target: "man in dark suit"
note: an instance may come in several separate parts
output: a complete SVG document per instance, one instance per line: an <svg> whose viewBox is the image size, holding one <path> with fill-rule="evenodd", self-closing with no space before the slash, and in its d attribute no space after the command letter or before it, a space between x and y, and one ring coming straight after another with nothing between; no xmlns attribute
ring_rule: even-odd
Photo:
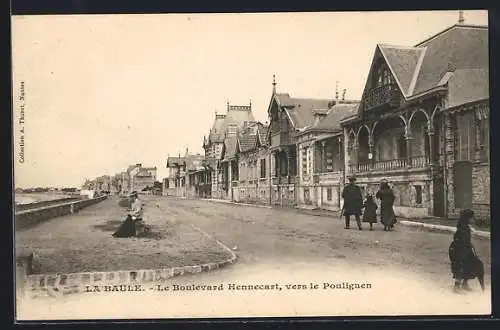
<svg viewBox="0 0 500 330"><path fill-rule="evenodd" d="M361 212L363 205L363 199L362 195L361 188L355 184L356 179L353 175L348 178L349 184L344 187L342 194L343 200L344 198L343 214L345 218L345 228L348 229L350 228L350 216L353 215L355 216L356 220L359 230L362 230L362 227L360 218Z"/></svg>

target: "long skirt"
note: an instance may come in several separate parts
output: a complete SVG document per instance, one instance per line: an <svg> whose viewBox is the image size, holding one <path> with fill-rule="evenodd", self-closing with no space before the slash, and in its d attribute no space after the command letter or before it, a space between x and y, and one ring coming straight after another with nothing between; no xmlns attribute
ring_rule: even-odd
<svg viewBox="0 0 500 330"><path fill-rule="evenodd" d="M114 237L118 237L122 238L127 237L131 237L136 236L136 224L135 222L129 214L123 223L122 223L118 229L112 236Z"/></svg>
<svg viewBox="0 0 500 330"><path fill-rule="evenodd" d="M386 205L382 204L380 212L381 211L380 215L382 224L386 227L390 227L396 223L396 217L392 205Z"/></svg>
<svg viewBox="0 0 500 330"><path fill-rule="evenodd" d="M473 247L467 247L457 243L454 240L449 247L449 257L451 264L451 270L454 278L458 280L468 280L473 279L477 277L479 281L482 288L484 289L484 265L477 255Z"/></svg>

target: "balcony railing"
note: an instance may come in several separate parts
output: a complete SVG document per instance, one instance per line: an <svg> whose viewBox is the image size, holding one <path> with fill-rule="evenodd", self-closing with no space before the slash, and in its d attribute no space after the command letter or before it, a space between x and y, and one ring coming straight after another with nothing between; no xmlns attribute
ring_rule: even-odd
<svg viewBox="0 0 500 330"><path fill-rule="evenodd" d="M280 177L272 177L272 183L273 185L286 184L295 184L296 180L296 177L294 176L282 176Z"/></svg>
<svg viewBox="0 0 500 330"><path fill-rule="evenodd" d="M430 162L428 156L419 156L415 157L412 157L409 165L407 159L397 159L378 161L373 163L369 163L353 164L348 167L349 173L360 173L374 171L388 171L402 169L410 167L413 168L424 168L430 165Z"/></svg>
<svg viewBox="0 0 500 330"><path fill-rule="evenodd" d="M393 107L398 106L400 101L400 93L396 84L389 84L374 88L368 91L365 97L364 101L365 105L364 106L367 110L386 105Z"/></svg>

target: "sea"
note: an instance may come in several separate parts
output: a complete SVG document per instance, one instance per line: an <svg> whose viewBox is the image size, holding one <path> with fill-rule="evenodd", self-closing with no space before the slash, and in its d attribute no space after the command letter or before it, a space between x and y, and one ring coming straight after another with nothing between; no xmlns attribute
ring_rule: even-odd
<svg viewBox="0 0 500 330"><path fill-rule="evenodd" d="M42 201L52 200L65 198L69 197L73 197L72 196L68 194L56 193L52 192L49 192L45 193L15 193L15 203L18 204L29 204Z"/></svg>

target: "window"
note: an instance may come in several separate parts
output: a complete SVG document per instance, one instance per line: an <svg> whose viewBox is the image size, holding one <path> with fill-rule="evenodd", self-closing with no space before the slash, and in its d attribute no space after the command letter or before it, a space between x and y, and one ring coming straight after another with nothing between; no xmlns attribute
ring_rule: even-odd
<svg viewBox="0 0 500 330"><path fill-rule="evenodd" d="M480 157L481 161L488 161L489 153L489 123L487 119L488 118L482 118L479 122L477 127L478 131L478 146L480 154Z"/></svg>
<svg viewBox="0 0 500 330"><path fill-rule="evenodd" d="M415 194L416 194L415 198L416 204L422 204L422 186L420 185L416 185L414 186L415 190Z"/></svg>
<svg viewBox="0 0 500 330"><path fill-rule="evenodd" d="M310 190L307 188L305 188L304 191L304 201L306 204L310 204L311 203L310 196Z"/></svg>
<svg viewBox="0 0 500 330"><path fill-rule="evenodd" d="M475 140L475 135L473 130L474 126L474 118L472 112L468 112L464 113L459 113L456 118L457 146L456 145L457 159L459 161L472 161L474 158L475 150L474 146L476 145Z"/></svg>
<svg viewBox="0 0 500 330"><path fill-rule="evenodd" d="M327 199L328 201L332 201L332 188L327 188Z"/></svg>
<svg viewBox="0 0 500 330"><path fill-rule="evenodd" d="M333 143L329 143L325 145L325 150L324 148L326 155L326 171L328 172L332 172L334 168L333 169L334 155L333 157L334 151L334 145Z"/></svg>
<svg viewBox="0 0 500 330"><path fill-rule="evenodd" d="M261 159L260 162L260 178L265 178L266 176L266 161L265 159Z"/></svg>
<svg viewBox="0 0 500 330"><path fill-rule="evenodd" d="M390 73L387 67L382 59L381 59L378 64L378 68L376 72L375 85L375 87L391 84L393 83L391 74Z"/></svg>
<svg viewBox="0 0 500 330"><path fill-rule="evenodd" d="M306 147L303 149L302 156L302 169L303 175L307 175L308 171L308 147Z"/></svg>

